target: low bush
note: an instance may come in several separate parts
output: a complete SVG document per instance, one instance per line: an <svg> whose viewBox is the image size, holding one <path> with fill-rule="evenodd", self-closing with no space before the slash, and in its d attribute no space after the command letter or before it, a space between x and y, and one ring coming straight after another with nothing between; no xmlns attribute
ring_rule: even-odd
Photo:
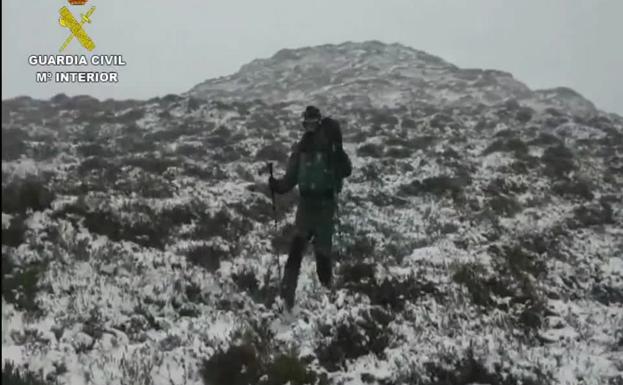
<svg viewBox="0 0 623 385"><path fill-rule="evenodd" d="M23 130L16 128L5 128L3 123L1 134L2 146L2 161L12 161L20 158L22 154L26 154L28 137L27 133ZM3 104L3 117L4 115L4 102Z"/></svg>
<svg viewBox="0 0 623 385"><path fill-rule="evenodd" d="M360 233L356 233L345 237L342 235L344 242L343 246L344 250L344 257L353 260L362 260L369 257L374 257L376 254L377 242L372 238L368 237L364 234ZM345 226L341 230L346 231L349 229Z"/></svg>
<svg viewBox="0 0 623 385"><path fill-rule="evenodd" d="M374 111L369 120L369 124L381 126L386 125L392 127L398 124L399 122L398 118L388 111Z"/></svg>
<svg viewBox="0 0 623 385"><path fill-rule="evenodd" d="M445 357L440 360L425 362L423 370L417 369L408 370L398 376L400 383L405 383L423 385L455 385L478 384L515 385L547 385L553 382L553 373L543 372L539 367L522 375L511 372L496 362L491 368L481 360L476 358L471 347L463 357Z"/></svg>
<svg viewBox="0 0 623 385"><path fill-rule="evenodd" d="M8 227L2 229L2 245L13 247L17 247L24 242L24 238L27 228L24 222L24 217L21 215L15 215L11 220Z"/></svg>
<svg viewBox="0 0 623 385"><path fill-rule="evenodd" d="M567 220L568 224L571 229L600 225L615 224L613 208L610 204L602 199L599 203L588 204L577 207L573 210L573 216Z"/></svg>
<svg viewBox="0 0 623 385"><path fill-rule="evenodd" d="M561 144L560 145L549 147L545 150L541 158L541 162L543 163L547 175L554 178L566 178L569 173L577 169L577 167L574 161L574 155L568 148Z"/></svg>
<svg viewBox="0 0 623 385"><path fill-rule="evenodd" d="M42 310L37 302L37 295L40 289L40 280L48 266L47 261L33 262L23 266L19 266L14 263L10 255L2 253L2 296L6 301L15 305L18 309L26 311L34 315L36 315Z"/></svg>
<svg viewBox="0 0 623 385"><path fill-rule="evenodd" d="M482 155L488 155L497 152L509 152L514 153L518 157L522 157L528 154L529 149L526 143L524 143L521 139L517 138L504 138L496 140L492 143L483 151Z"/></svg>
<svg viewBox="0 0 623 385"><path fill-rule="evenodd" d="M196 224L194 234L197 239L206 240L216 236L220 236L229 241L235 242L252 230L253 226L252 222L247 218L235 215L226 208L223 208L213 215L202 214Z"/></svg>
<svg viewBox="0 0 623 385"><path fill-rule="evenodd" d="M274 161L284 163L288 160L290 153L290 149L286 147L286 146L279 142L275 142L259 149L255 156L256 161Z"/></svg>
<svg viewBox="0 0 623 385"><path fill-rule="evenodd" d="M45 182L37 177L32 176L24 179L20 179L14 180L6 184L3 181L2 192L2 212L10 214L25 214L28 210L41 211L50 208L51 204L55 198L55 194L47 188Z"/></svg>
<svg viewBox="0 0 623 385"><path fill-rule="evenodd" d="M570 198L578 198L583 200L590 201L594 198L593 189L590 182L586 180L566 180L562 181L556 182L552 185L552 191L556 194L563 197Z"/></svg>
<svg viewBox="0 0 623 385"><path fill-rule="evenodd" d="M510 246L502 246L492 245L489 250L493 257L493 272L489 273L482 265L475 263L469 263L456 266L452 276L453 280L467 289L472 302L486 312L493 308L497 308L510 313L515 323L527 336L533 336L535 331L541 326L546 310L542 293L534 286L533 281L542 278L547 272L546 265L540 257L529 252L516 245ZM499 301L504 298L510 299L507 301Z"/></svg>
<svg viewBox="0 0 623 385"><path fill-rule="evenodd" d="M219 269L221 261L228 259L230 256L229 252L213 245L200 245L189 248L186 252L186 257L188 261L197 266L204 268L210 272L214 272Z"/></svg>
<svg viewBox="0 0 623 385"><path fill-rule="evenodd" d="M412 119L404 116L401 122L401 128L408 129L412 129L417 127L417 123Z"/></svg>
<svg viewBox="0 0 623 385"><path fill-rule="evenodd" d="M408 184L402 185L399 190L401 194L409 196L424 194L432 194L438 196L442 196L448 192L454 199L459 198L463 191L464 187L468 185L470 182L468 178L453 177L444 175L426 178L421 181L415 180Z"/></svg>
<svg viewBox="0 0 623 385"><path fill-rule="evenodd" d="M183 164L178 159L172 158L160 158L152 156L140 156L127 159L123 161L123 166L129 166L139 168L146 172L158 175L162 175L168 168L173 167L179 167Z"/></svg>
<svg viewBox="0 0 623 385"><path fill-rule="evenodd" d="M534 110L528 107L520 107L517 111L515 115L515 119L522 123L527 123L531 120L534 115Z"/></svg>
<svg viewBox="0 0 623 385"><path fill-rule="evenodd" d="M381 158L384 154L382 145L377 144L373 143L366 143L359 146L356 151L357 156L362 157Z"/></svg>
<svg viewBox="0 0 623 385"><path fill-rule="evenodd" d="M562 145L563 142L562 139L555 135L550 133L545 133L541 132L537 137L529 141L528 144L533 145L549 146L552 145Z"/></svg>
<svg viewBox="0 0 623 385"><path fill-rule="evenodd" d="M408 158L412 155L412 149L408 147L398 146L390 146L385 152L385 156L388 157L399 159Z"/></svg>
<svg viewBox="0 0 623 385"><path fill-rule="evenodd" d="M279 287L276 285L271 285L271 267L269 267L264 277L262 277L263 281L263 285L260 288L260 283L254 272L250 270L244 270L240 272L232 274L232 278L240 290L246 292L257 304L263 304L268 308L270 308L279 294Z"/></svg>
<svg viewBox="0 0 623 385"><path fill-rule="evenodd" d="M308 367L308 363L300 359L296 351L292 349L281 351L276 347L274 336L268 323L260 321L254 321L234 334L231 345L226 349L220 348L208 359L203 361L200 368L200 375L205 385L288 385L311 385L316 383L316 374Z"/></svg>
<svg viewBox="0 0 623 385"><path fill-rule="evenodd" d="M492 211L499 216L506 217L512 217L521 211L522 209L521 205L514 196L510 195L501 195L492 197L488 200L488 204Z"/></svg>
<svg viewBox="0 0 623 385"><path fill-rule="evenodd" d="M299 357L292 353L285 353L277 356L273 361L269 363L265 371L266 380L261 382L262 385L312 385L316 383L316 373L308 368L308 367Z"/></svg>
<svg viewBox="0 0 623 385"><path fill-rule="evenodd" d="M376 306L365 310L361 310L357 315L343 321L336 325L321 325L320 330L325 340L316 347L316 355L321 365L330 372L344 370L346 361L358 358L371 353L383 359L385 350L391 342L392 338L387 326L392 319L391 315Z"/></svg>
<svg viewBox="0 0 623 385"><path fill-rule="evenodd" d="M517 193L522 193L527 191L527 186L524 184L516 182L513 179L497 177L490 181L483 189L486 193L494 196L499 195L505 195Z"/></svg>
<svg viewBox="0 0 623 385"><path fill-rule="evenodd" d="M442 295L438 290L433 283L427 281L421 277L413 275L408 276L401 279L393 278L386 278L380 281L376 278L374 273L375 265L366 263L358 263L356 264L347 264L343 265L338 273L338 280L337 287L344 288L363 294L369 297L372 304L381 306L395 311L399 311L403 309L406 302L414 302L419 298L429 295L432 295L441 299Z"/></svg>
<svg viewBox="0 0 623 385"><path fill-rule="evenodd" d="M248 201L234 204L231 207L236 210L237 213L244 218L263 224L269 224L276 217L279 219L286 215L283 209L278 213L273 211L271 202L269 200L259 199L256 198Z"/></svg>
<svg viewBox="0 0 623 385"><path fill-rule="evenodd" d="M10 361L4 361L2 369L2 384L17 385L52 385L56 383L44 380L41 376L27 370L20 369L16 366Z"/></svg>

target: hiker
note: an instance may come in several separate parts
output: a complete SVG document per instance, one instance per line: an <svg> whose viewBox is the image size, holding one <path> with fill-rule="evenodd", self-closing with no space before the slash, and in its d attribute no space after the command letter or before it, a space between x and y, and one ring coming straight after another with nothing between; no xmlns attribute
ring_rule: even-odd
<svg viewBox="0 0 623 385"><path fill-rule="evenodd" d="M327 288L331 288L332 270L332 261L331 254L337 198L337 194L341 191L343 179L351 175L352 169L351 161L342 148L342 137L338 122L328 117L322 117L319 109L313 106L308 106L303 113L303 125L305 132L301 140L294 145L288 161L285 175L280 180L269 176L269 186L274 193L283 194L288 192L298 185L300 195L295 222L295 233L291 242L288 258L281 284L281 296L289 309L293 308L296 288L303 254L308 241L313 240L316 268L319 280Z"/></svg>

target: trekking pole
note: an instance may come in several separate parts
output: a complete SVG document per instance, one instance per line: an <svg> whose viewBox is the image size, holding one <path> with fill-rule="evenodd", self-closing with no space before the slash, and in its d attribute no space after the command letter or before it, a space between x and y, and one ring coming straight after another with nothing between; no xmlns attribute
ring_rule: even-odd
<svg viewBox="0 0 623 385"><path fill-rule="evenodd" d="M342 243L340 218L339 213L339 201L338 194L335 194L335 208L336 228L337 248L336 248L338 260L340 260L341 254Z"/></svg>
<svg viewBox="0 0 623 385"><path fill-rule="evenodd" d="M275 194L274 190L271 188L271 195L273 214L275 234L277 234L277 220L275 200ZM281 278L281 268L280 264L279 257L275 250L274 251L274 257L276 261L278 268L278 279L280 282ZM273 176L273 165L272 161L267 163L268 171L269 172L271 179Z"/></svg>

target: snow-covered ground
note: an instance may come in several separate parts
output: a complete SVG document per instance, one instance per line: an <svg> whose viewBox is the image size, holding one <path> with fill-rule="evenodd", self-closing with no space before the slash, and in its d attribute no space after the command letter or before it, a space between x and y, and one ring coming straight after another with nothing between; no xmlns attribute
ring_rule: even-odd
<svg viewBox="0 0 623 385"><path fill-rule="evenodd" d="M504 72L460 69L433 56L401 46L371 42L285 50L269 59L255 60L232 76L204 82L188 94L141 101L101 102L91 98L58 96L47 102L23 98L3 101L2 316L2 359L63 384L202 384L206 383L325 384L623 384L623 119L597 111L590 103L566 89L534 93ZM340 198L340 221L336 235L335 290L329 292L319 285L311 252L304 259L293 314L282 314L276 292L278 263L284 267L297 193L278 197L276 228L267 187L264 161L274 161L279 176L297 136L302 98L325 93L331 105L318 104L342 122L346 149L355 168ZM366 95L364 105L352 95Z"/></svg>

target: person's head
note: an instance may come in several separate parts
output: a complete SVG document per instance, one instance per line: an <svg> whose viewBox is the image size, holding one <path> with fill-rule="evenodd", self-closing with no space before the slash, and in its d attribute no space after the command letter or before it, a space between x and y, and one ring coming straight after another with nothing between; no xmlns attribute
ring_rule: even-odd
<svg viewBox="0 0 623 385"><path fill-rule="evenodd" d="M321 115L320 110L316 107L311 105L306 107L306 108L302 115L303 120L302 123L303 126L307 132L311 131L315 131L320 124L321 119Z"/></svg>

